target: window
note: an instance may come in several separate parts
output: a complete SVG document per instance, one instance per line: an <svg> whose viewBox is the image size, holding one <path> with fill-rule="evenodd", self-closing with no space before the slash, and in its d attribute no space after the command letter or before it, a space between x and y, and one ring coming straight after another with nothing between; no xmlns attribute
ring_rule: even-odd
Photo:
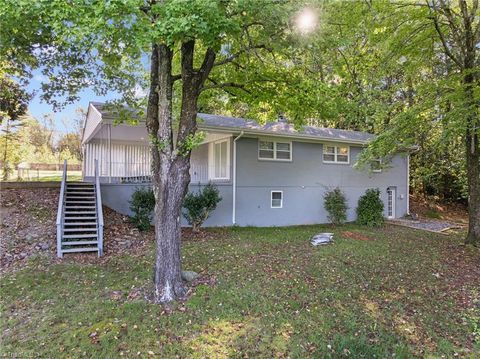
<svg viewBox="0 0 480 359"><path fill-rule="evenodd" d="M213 180L228 180L230 177L230 146L229 139L226 139L210 143L209 160L209 178Z"/></svg>
<svg viewBox="0 0 480 359"><path fill-rule="evenodd" d="M371 160L370 166L373 173L374 172L378 173L382 172L382 163L381 159Z"/></svg>
<svg viewBox="0 0 480 359"><path fill-rule="evenodd" d="M323 145L323 162L330 163L339 163L348 164L349 162L349 146Z"/></svg>
<svg viewBox="0 0 480 359"><path fill-rule="evenodd" d="M281 142L260 140L259 143L258 158L262 160L270 160L287 161L291 161L291 150L292 146L291 142Z"/></svg>
<svg viewBox="0 0 480 359"><path fill-rule="evenodd" d="M283 206L283 192L281 191L271 191L271 208L282 208Z"/></svg>

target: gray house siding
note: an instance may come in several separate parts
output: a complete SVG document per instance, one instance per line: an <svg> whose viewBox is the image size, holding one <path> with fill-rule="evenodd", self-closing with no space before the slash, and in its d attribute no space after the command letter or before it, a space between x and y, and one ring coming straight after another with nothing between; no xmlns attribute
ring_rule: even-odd
<svg viewBox="0 0 480 359"><path fill-rule="evenodd" d="M258 160L258 138L243 137L237 141L237 175L236 224L243 226L279 226L323 223L328 222L326 213L323 207L323 196L326 191L337 186L343 190L348 201L348 220L352 221L356 219L355 209L359 198L367 188L379 188L386 208L388 187L396 187L396 199L395 216L400 217L407 213L407 156L399 155L394 157L388 169L384 169L381 173L370 173L354 169L353 166L361 150L359 146L350 146L350 161L349 165L323 163L323 145L319 143L292 141L292 161L288 162L262 160ZM216 183L223 199L204 226L225 226L232 225L232 190L233 140L230 140L230 180ZM136 188L149 185L143 184L102 184L102 198L105 205L123 214L130 215L129 202L132 194ZM192 151L192 162L200 166L208 166L208 143ZM283 191L283 208L271 208L271 191ZM204 185L195 181L193 173L190 191L196 191ZM182 217L182 225L187 225L186 221Z"/></svg>
<svg viewBox="0 0 480 359"><path fill-rule="evenodd" d="M384 170L380 173L370 173L354 169L353 165L361 150L360 147L350 146L350 164L327 164L322 161L323 147L320 143L292 142L292 162L268 161L258 159L258 139L252 138L243 138L237 142L237 224L243 226L249 225L258 226L278 226L287 225L323 223L327 222L327 214L323 207L323 196L326 191L337 186L343 190L348 200L348 220L352 221L356 219L355 209L359 198L367 188L380 188L385 205L387 200L387 188L391 186L396 187L396 217L402 217L407 212L407 167L406 156L396 155L391 164L391 168ZM278 190L283 191L283 208L270 208L271 190Z"/></svg>
<svg viewBox="0 0 480 359"><path fill-rule="evenodd" d="M102 200L103 204L112 209L122 214L130 216L133 214L130 208L130 203L131 197L137 188L150 188L151 184L135 184L101 183ZM204 226L224 226L232 224L232 168L230 165L230 180L225 180L216 183L218 189L222 198L216 209L205 223ZM196 164L200 168L208 166L208 144L204 144L192 151L191 162ZM189 192L196 192L205 185L204 181L201 183L195 180L196 173L192 173L191 183L189 186ZM182 225L189 225L182 215ZM230 157L232 157L233 148L230 148ZM232 158L230 158L230 164L232 164ZM229 145L232 146L232 140Z"/></svg>

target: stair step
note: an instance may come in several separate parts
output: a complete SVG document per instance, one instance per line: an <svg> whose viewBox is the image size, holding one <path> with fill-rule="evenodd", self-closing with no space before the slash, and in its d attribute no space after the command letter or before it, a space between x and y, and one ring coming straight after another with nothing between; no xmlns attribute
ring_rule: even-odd
<svg viewBox="0 0 480 359"><path fill-rule="evenodd" d="M65 221L70 220L78 221L79 220L95 220L98 218L94 217L65 217L64 219ZM76 223L88 223L86 222L64 222L65 224Z"/></svg>
<svg viewBox="0 0 480 359"><path fill-rule="evenodd" d="M84 252L97 252L98 250L98 248L92 247L87 247L83 248L78 248L64 249L60 250L63 252L61 253L67 253Z"/></svg>
<svg viewBox="0 0 480 359"><path fill-rule="evenodd" d="M74 195L85 194L90 195L94 194L94 193L93 189L92 191L71 191L67 189L67 195L76 194Z"/></svg>
<svg viewBox="0 0 480 359"><path fill-rule="evenodd" d="M74 234L70 235L63 235L62 238L70 238L74 239L87 238L97 238L97 234Z"/></svg>
<svg viewBox="0 0 480 359"><path fill-rule="evenodd" d="M98 241L66 241L62 241L62 246L69 245L89 245L98 244Z"/></svg>
<svg viewBox="0 0 480 359"><path fill-rule="evenodd" d="M86 200L91 200L95 201L95 196L87 196L81 195L75 196L71 195L67 195L66 199L69 200L75 200L79 199Z"/></svg>
<svg viewBox="0 0 480 359"><path fill-rule="evenodd" d="M79 215L88 214L92 214L96 215L96 212L94 211L65 211L64 215L77 214L75 215L81 214ZM66 217L64 218L68 219L71 217ZM86 216L85 218L87 218Z"/></svg>
<svg viewBox="0 0 480 359"><path fill-rule="evenodd" d="M68 203L65 207L65 209L82 209L80 208L87 209L95 209L95 205L91 206L93 205L87 206L69 206Z"/></svg>
<svg viewBox="0 0 480 359"><path fill-rule="evenodd" d="M95 203L95 201L94 199L88 200L84 198L80 197L79 198L69 199L67 198L66 202L69 203ZM78 199L80 200L77 200Z"/></svg>
<svg viewBox="0 0 480 359"><path fill-rule="evenodd" d="M97 222L65 222L64 225L67 226L84 226L93 225L97 225Z"/></svg>
<svg viewBox="0 0 480 359"><path fill-rule="evenodd" d="M96 227L94 228L64 228L64 233L67 232L71 233L72 232L97 232L97 228Z"/></svg>

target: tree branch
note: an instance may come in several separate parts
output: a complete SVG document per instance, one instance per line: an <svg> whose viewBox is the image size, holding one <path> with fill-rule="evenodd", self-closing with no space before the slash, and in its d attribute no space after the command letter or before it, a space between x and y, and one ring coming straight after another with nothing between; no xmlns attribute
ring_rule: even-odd
<svg viewBox="0 0 480 359"><path fill-rule="evenodd" d="M259 49L267 49L266 45L261 44L263 45L250 46L235 53L231 55L224 59L214 63L214 66L218 66L226 64L231 62L243 54L250 51L250 50Z"/></svg>
<svg viewBox="0 0 480 359"><path fill-rule="evenodd" d="M209 78L208 80L212 82L214 84L204 86L201 90L202 92L207 90L214 89L235 88L241 89L245 92L250 94L251 92L245 88L245 85L232 82L217 83L215 80Z"/></svg>
<svg viewBox="0 0 480 359"><path fill-rule="evenodd" d="M437 34L438 34L443 46L445 54L454 61L455 64L461 68L463 66L460 60L455 57L453 53L449 50L448 44L442 31L439 24L438 19L436 14L435 13L432 17Z"/></svg>

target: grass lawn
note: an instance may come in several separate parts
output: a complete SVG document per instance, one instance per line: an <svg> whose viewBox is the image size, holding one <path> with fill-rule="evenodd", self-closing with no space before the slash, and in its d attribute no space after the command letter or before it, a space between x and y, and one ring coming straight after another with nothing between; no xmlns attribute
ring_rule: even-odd
<svg viewBox="0 0 480 359"><path fill-rule="evenodd" d="M28 175L21 179L21 181L45 182L52 181L61 181L62 179L63 171L45 170L30 170ZM67 180L72 181L82 181L82 175L81 171L67 171ZM9 181L20 181L17 177L17 171L14 171L12 176L9 179Z"/></svg>
<svg viewBox="0 0 480 359"><path fill-rule="evenodd" d="M229 357L308 357L395 358L455 356L478 358L480 353L479 277L464 275L477 267L479 250L460 247L462 235L445 236L392 226L376 230L349 225L335 230L336 241L334 245L312 248L307 239L316 232L332 230L325 226L277 228L238 228L211 230L212 239L187 240L183 246L184 268L202 273L210 282L196 286L189 300L175 305L168 310L133 297L134 289L148 284L152 277L153 244L147 252L111 257L101 261L93 259L85 264L76 263L72 256L54 265L42 258L34 258L26 269L6 275L1 279L2 337L1 354L25 357L115 358L120 357L179 357L206 358ZM359 239L351 238L352 231Z"/></svg>

